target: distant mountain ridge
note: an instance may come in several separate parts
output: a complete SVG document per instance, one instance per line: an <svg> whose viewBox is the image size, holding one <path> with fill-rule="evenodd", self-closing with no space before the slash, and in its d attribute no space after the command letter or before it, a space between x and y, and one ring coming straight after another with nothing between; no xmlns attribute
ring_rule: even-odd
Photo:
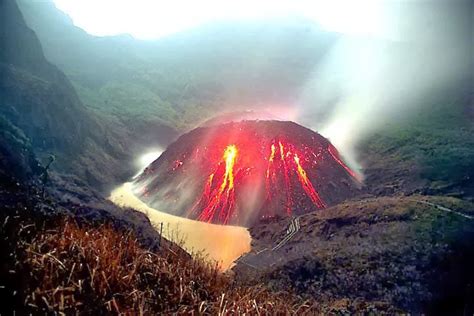
<svg viewBox="0 0 474 316"><path fill-rule="evenodd" d="M63 70L75 86L81 99L87 106L116 117L127 125L133 125L135 120L143 120L152 124L161 124L182 130L194 127L199 122L213 116L224 109L239 109L277 102L291 102L296 99L301 86L319 60L338 38L336 34L323 31L306 21L287 18L261 22L215 22L153 41L141 41L125 35L100 37L90 35L74 25L67 15L55 8L53 2L33 2L23 0L19 2L27 22L37 33L45 48L45 55Z"/></svg>

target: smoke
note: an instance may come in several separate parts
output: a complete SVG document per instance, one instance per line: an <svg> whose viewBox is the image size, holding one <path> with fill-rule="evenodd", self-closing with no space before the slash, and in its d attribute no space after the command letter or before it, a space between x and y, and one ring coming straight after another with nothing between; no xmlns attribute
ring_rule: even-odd
<svg viewBox="0 0 474 316"><path fill-rule="evenodd" d="M137 171L136 175L133 178L137 177L143 172L145 168L158 158L164 150L164 149L160 147L155 147L157 148L150 148L144 152L136 159L134 164Z"/></svg>
<svg viewBox="0 0 474 316"><path fill-rule="evenodd" d="M352 167L358 169L356 148L361 142L389 124L408 118L414 110L426 107L422 110L429 111L429 105L422 101L440 90L449 87L465 85L466 81L470 74L470 51L472 46L470 3L459 1L440 3L432 1L419 2L400 1L386 4L386 15L390 17L385 20L384 33L377 37L343 36L315 68L311 78L301 90L299 99L300 113L299 121L316 130L329 139L341 152Z"/></svg>

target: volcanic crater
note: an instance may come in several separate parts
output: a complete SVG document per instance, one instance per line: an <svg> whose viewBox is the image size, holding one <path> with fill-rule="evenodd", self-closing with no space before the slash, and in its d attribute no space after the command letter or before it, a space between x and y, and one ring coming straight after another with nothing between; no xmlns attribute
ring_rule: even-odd
<svg viewBox="0 0 474 316"><path fill-rule="evenodd" d="M133 186L134 193L143 201L153 208L175 215L211 223L250 226L259 220L266 218L299 215L322 209L350 198L361 192L361 185L356 175L345 163L335 147L324 137L309 129L290 121L269 121L253 120L228 123L205 127L199 127L183 135L168 147L159 158L149 165L136 179Z"/></svg>

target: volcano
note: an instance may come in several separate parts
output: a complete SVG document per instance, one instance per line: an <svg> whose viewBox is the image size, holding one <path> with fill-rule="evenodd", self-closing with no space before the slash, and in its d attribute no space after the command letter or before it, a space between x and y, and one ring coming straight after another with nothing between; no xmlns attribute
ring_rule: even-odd
<svg viewBox="0 0 474 316"><path fill-rule="evenodd" d="M286 121L264 121L254 120L229 123L197 128L182 136L168 147L166 151L143 171L134 183L134 193L143 201L153 208L176 215L211 223L250 226L257 221L268 217L301 215L311 211L323 209L352 197L360 191L360 185L354 172L346 165L336 149L328 140L311 130L295 123Z"/></svg>

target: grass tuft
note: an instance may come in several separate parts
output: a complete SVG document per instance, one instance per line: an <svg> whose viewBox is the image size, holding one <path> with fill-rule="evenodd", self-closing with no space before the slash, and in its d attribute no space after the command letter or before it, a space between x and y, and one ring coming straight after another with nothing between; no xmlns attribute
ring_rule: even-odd
<svg viewBox="0 0 474 316"><path fill-rule="evenodd" d="M192 258L177 246L166 246L155 252L145 249L131 230L119 230L110 223L101 225L84 223L79 224L72 219L62 218L54 225L23 224L23 229L17 230L17 245L13 248L15 252L17 275L22 275L22 281L15 285L27 308L33 312L55 312L67 314L78 312L91 314L104 313L145 314L170 313L223 314L242 314L305 313L318 311L318 306L313 302L304 301L288 293L276 293L266 289L264 285L242 286L235 284L230 275L220 273L217 265L200 258ZM23 238L24 229L29 229L30 238Z"/></svg>

